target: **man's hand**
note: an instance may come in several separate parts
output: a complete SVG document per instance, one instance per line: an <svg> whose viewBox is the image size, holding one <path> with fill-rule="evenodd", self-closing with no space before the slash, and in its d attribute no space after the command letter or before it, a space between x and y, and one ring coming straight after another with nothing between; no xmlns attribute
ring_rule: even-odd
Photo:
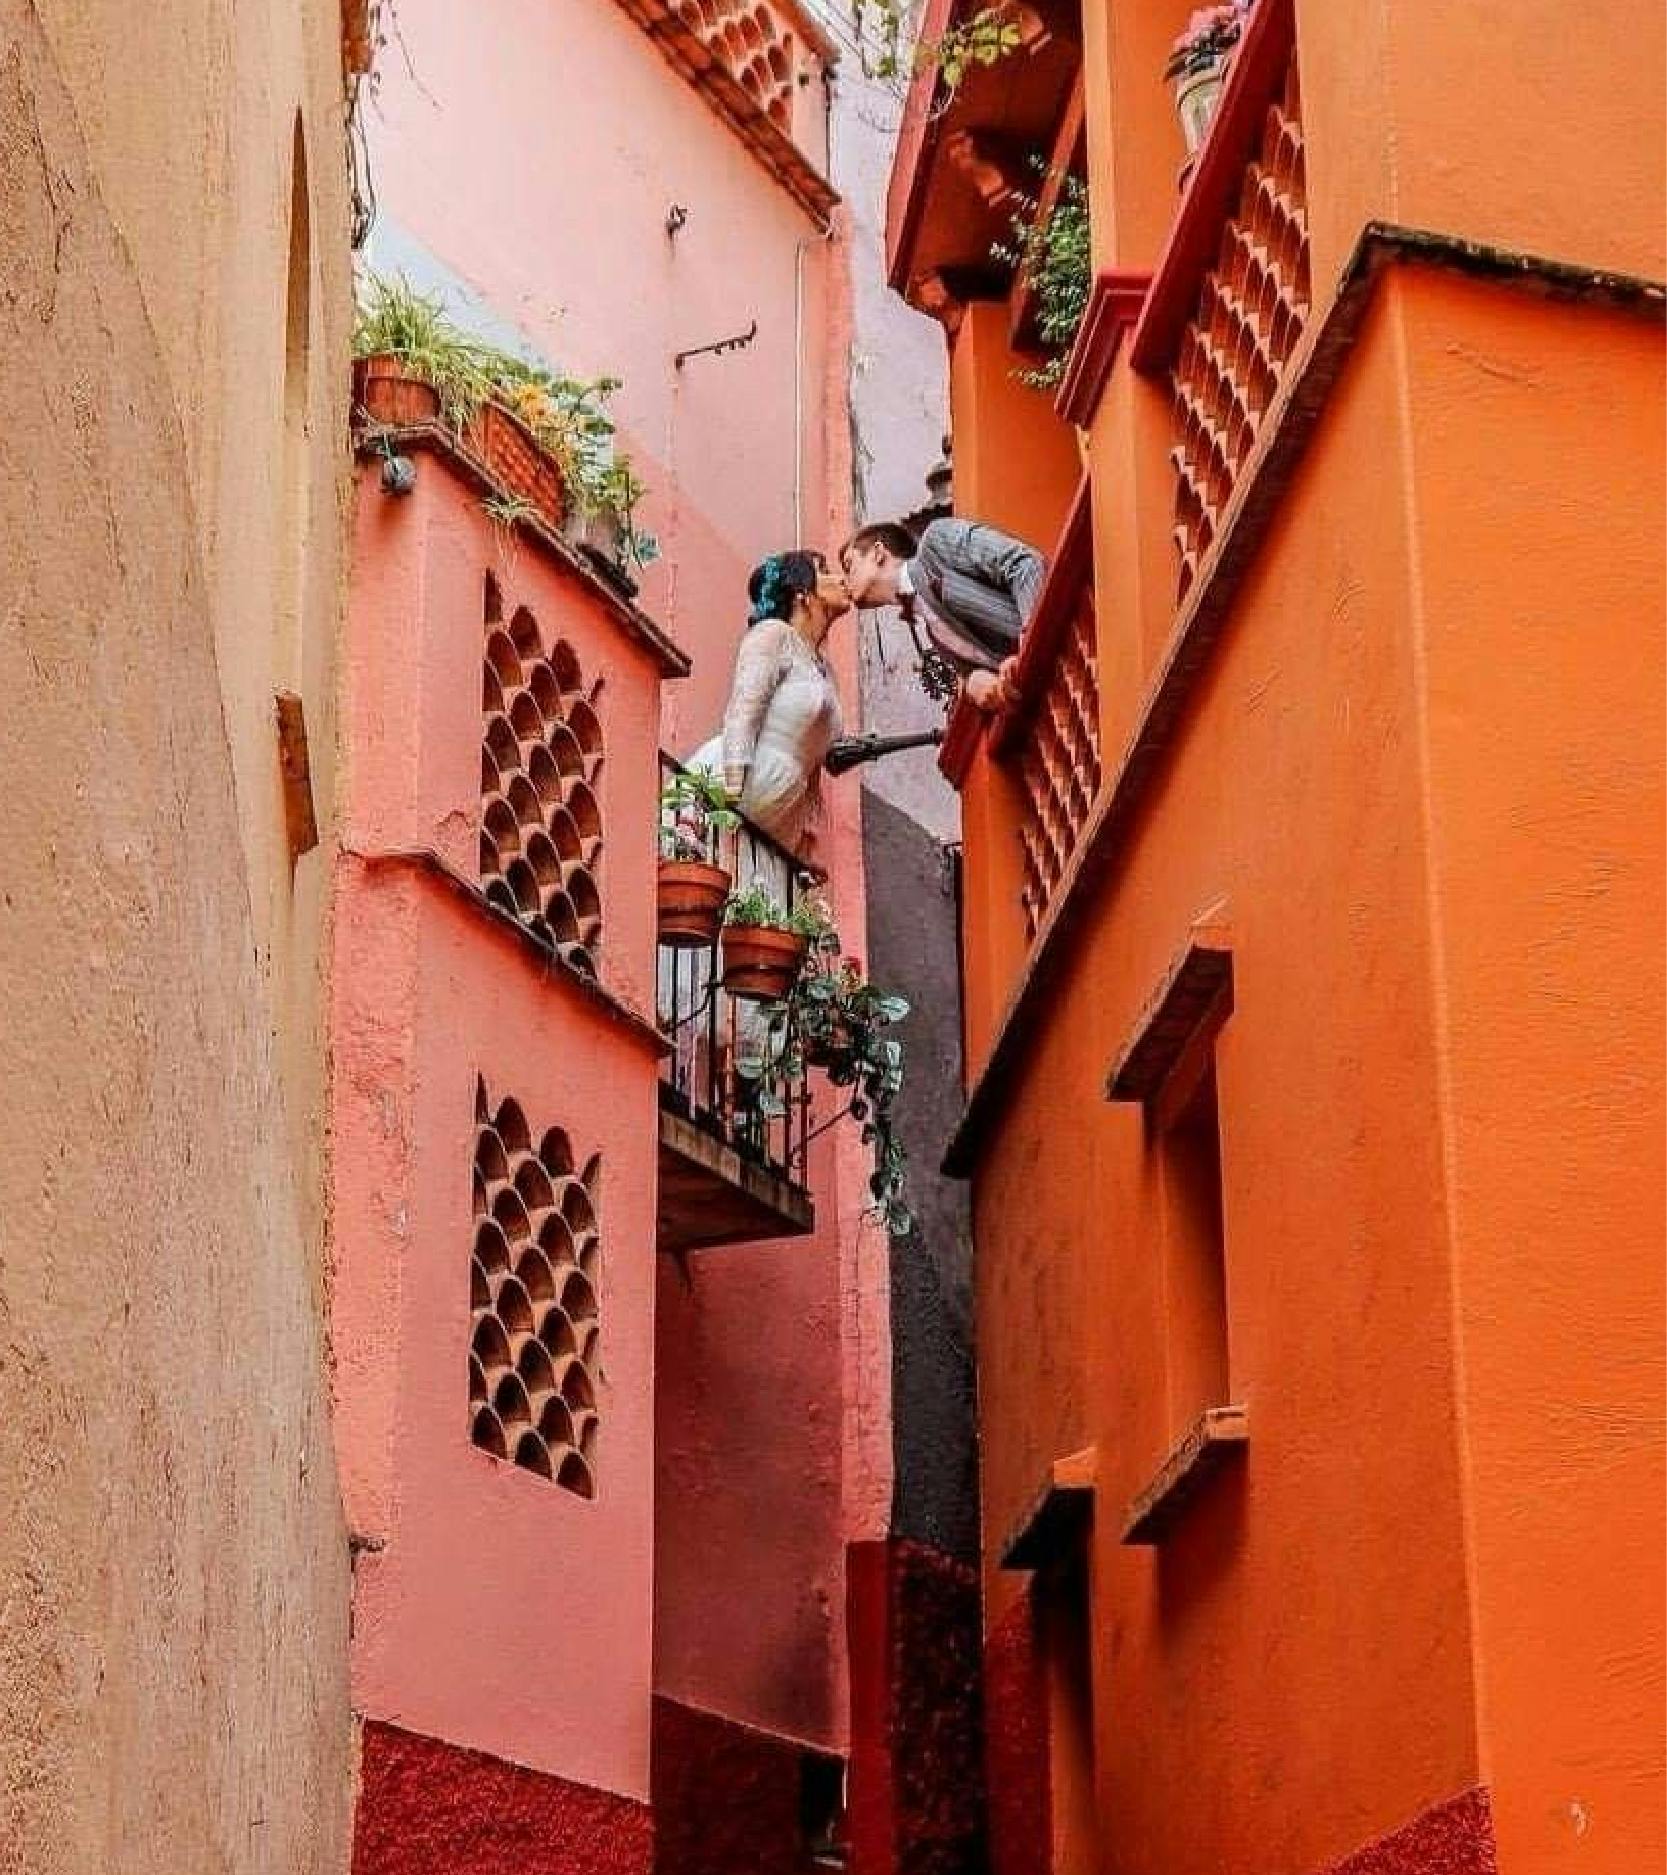
<svg viewBox="0 0 1667 1875"><path fill-rule="evenodd" d="M1016 682L1017 658L1009 657L996 671L976 670L969 673L964 682L964 693L976 708L987 713L1009 712L1017 706L1019 698Z"/></svg>

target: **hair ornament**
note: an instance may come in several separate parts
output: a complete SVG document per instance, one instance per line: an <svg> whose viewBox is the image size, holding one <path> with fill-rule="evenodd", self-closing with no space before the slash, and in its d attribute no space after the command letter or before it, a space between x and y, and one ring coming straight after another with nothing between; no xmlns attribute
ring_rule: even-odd
<svg viewBox="0 0 1667 1875"><path fill-rule="evenodd" d="M772 554L762 564L757 596L749 616L749 623L755 624L777 617L784 571L782 556Z"/></svg>

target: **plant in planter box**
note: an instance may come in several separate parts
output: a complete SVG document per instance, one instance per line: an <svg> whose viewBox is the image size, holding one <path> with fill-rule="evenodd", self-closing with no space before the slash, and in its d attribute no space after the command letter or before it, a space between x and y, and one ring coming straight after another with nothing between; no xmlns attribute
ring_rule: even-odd
<svg viewBox="0 0 1667 1875"><path fill-rule="evenodd" d="M1015 268L1036 297L1036 331L1048 356L1043 365L1017 373L1020 381L1040 390L1055 390L1063 377L1066 361L1086 310L1092 285L1089 207L1086 183L1073 173L1057 176L1038 158L1035 162L1043 187L1057 178L1060 189L1044 214L1040 195L1021 197L1014 211L1009 238L992 246L992 257Z"/></svg>
<svg viewBox="0 0 1667 1875"><path fill-rule="evenodd" d="M1174 85L1175 101L1190 163L1203 142L1223 88L1231 54L1242 36L1252 0L1228 0L1194 12L1172 47L1163 75Z"/></svg>
<svg viewBox="0 0 1667 1875"><path fill-rule="evenodd" d="M731 873L715 859L720 837L740 825L732 797L716 777L698 769L675 771L661 793L660 854L657 884L659 942L674 948L709 948L716 940L732 882Z"/></svg>
<svg viewBox="0 0 1667 1875"><path fill-rule="evenodd" d="M723 986L730 995L746 1000L771 1002L785 998L797 979L811 945L837 940L825 904L813 894L801 898L789 912L759 880L749 888L731 895L724 908L721 936Z"/></svg>
<svg viewBox="0 0 1667 1875"><path fill-rule="evenodd" d="M617 378L573 379L467 334L452 321L439 297L421 293L402 278L366 274L361 281L353 345L361 404L372 421L390 426L438 419L458 438L468 434L477 453L520 497L531 500L552 523L565 523L582 534L595 523L600 551L618 567L645 566L658 555L657 542L636 523L636 510L646 492L626 456L617 450L610 401L621 385ZM550 460L542 467L528 444Z"/></svg>
<svg viewBox="0 0 1667 1875"><path fill-rule="evenodd" d="M808 1066L822 1071L833 1086L851 1089L847 1106L838 1117L856 1119L874 1158L869 1188L877 1212L892 1235L905 1235L914 1222L905 1198L906 1156L895 1131L895 1105L903 1084L904 1054L902 1042L890 1031L910 1013L908 1000L881 990L866 979L855 957L830 958L805 970L784 999L769 1012L775 1054L791 1073Z"/></svg>

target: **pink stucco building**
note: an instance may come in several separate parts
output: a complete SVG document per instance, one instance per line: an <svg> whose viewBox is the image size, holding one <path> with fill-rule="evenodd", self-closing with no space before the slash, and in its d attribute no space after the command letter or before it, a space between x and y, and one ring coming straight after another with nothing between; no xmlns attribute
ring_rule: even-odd
<svg viewBox="0 0 1667 1875"><path fill-rule="evenodd" d="M443 298L459 324L576 376L622 378L616 409L662 551L634 601L547 528L495 524L481 504L502 492L480 459L428 426L393 439L417 468L410 494L390 493L382 473L389 437L360 453L348 643L346 828L335 915L331 1117L336 1422L356 1558L353 1691L362 1740L355 1868L363 1875L417 1866L574 1871L801 1869L840 1835L848 1725L846 1548L883 1534L891 1496L888 1241L867 1217L863 1150L844 1127L746 1159L683 1087L655 962L653 887L659 750L685 754L718 725L755 563L797 543L834 550L849 526L847 258L827 166L827 39L789 0L748 9L508 6L487 27L437 0L407 0L383 68L369 139L379 213L369 264ZM833 782L824 852L841 925L861 942L865 913L856 783ZM561 879L557 912L506 869L541 857ZM830 646L856 723L855 624ZM572 743L545 800L533 763Z"/></svg>

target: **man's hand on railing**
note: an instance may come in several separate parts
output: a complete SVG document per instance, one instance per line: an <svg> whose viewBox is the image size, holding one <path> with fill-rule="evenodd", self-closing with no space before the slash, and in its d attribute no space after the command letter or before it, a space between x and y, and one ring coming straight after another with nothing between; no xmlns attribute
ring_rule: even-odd
<svg viewBox="0 0 1667 1875"><path fill-rule="evenodd" d="M1017 709L1020 699L1017 683L1018 657L1013 655L1003 661L996 671L973 670L964 681L965 694L974 706L988 714L1005 713Z"/></svg>

